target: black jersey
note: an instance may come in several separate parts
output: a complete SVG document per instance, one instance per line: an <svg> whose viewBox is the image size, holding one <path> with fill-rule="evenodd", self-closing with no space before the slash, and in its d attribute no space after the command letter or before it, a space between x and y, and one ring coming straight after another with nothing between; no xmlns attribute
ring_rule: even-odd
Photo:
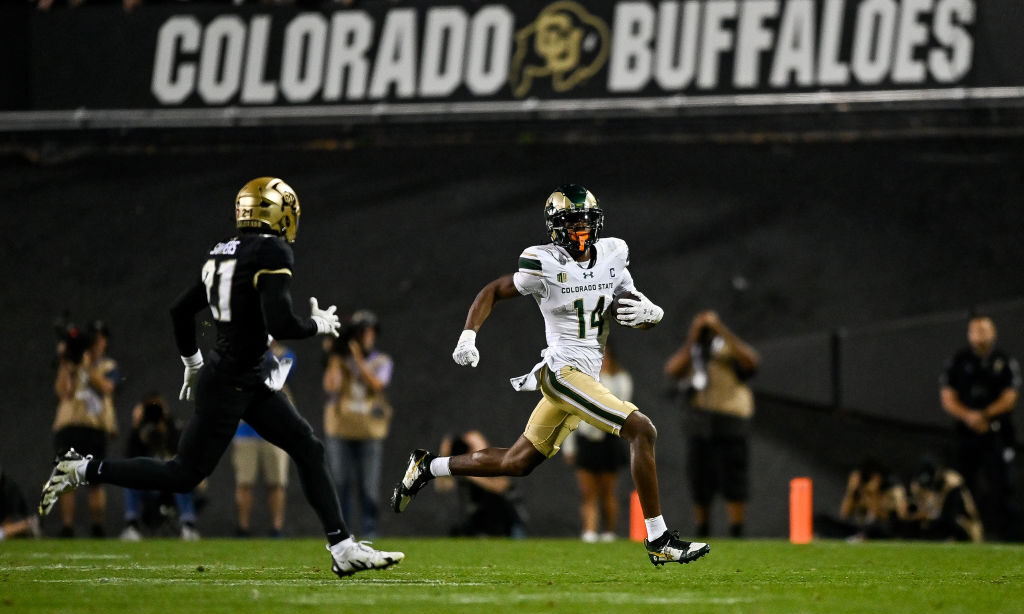
<svg viewBox="0 0 1024 614"><path fill-rule="evenodd" d="M268 346L268 333L279 339L305 338L316 333L315 324L308 318L298 318L292 313L290 293L288 289L293 266L293 254L290 246L278 235L241 233L237 236L219 242L210 249L202 266L200 279L180 298L172 310L177 342L182 355L194 354L195 340L194 315L205 307L209 308L217 333L216 348L208 361L220 371L241 376L258 376L263 356Z"/></svg>

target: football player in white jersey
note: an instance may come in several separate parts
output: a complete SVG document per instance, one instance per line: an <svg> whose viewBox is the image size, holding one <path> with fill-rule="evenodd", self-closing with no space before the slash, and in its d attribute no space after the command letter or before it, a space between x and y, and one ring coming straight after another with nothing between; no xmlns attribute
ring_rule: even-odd
<svg viewBox="0 0 1024 614"><path fill-rule="evenodd" d="M392 509L402 513L414 496L434 477L453 475L474 476L525 476L545 460L556 454L566 436L583 420L630 443L631 470L649 534L645 544L650 561L656 565L672 562L688 563L710 552L708 544L680 540L677 531L669 531L661 513L654 451L657 432L650 419L629 402L618 399L598 381L611 316L628 328L649 328L660 322L664 311L636 289L628 269L629 253L626 243L618 238L601 238L604 214L593 194L578 184L561 185L547 199L544 212L551 243L529 247L520 254L518 272L501 277L486 285L474 299L452 358L460 365L476 367L480 356L475 344L476 333L489 316L496 301L519 296L533 296L544 318L547 347L542 353L543 359L528 374L511 379L516 390L541 390L542 398L532 413L523 435L509 448L488 448L459 456L437 457L422 448L411 453L405 477L394 487ZM618 296L616 314L610 314L613 299Z"/></svg>

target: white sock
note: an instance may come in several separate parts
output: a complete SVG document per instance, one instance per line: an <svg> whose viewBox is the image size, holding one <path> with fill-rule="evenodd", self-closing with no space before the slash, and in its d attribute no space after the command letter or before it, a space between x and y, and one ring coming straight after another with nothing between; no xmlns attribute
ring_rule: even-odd
<svg viewBox="0 0 1024 614"><path fill-rule="evenodd" d="M657 517L644 519L648 536L648 541L653 541L663 535L668 529L662 515L657 516Z"/></svg>
<svg viewBox="0 0 1024 614"><path fill-rule="evenodd" d="M77 475L80 480L84 481L86 477L86 470L88 463L88 461L83 462L76 466L75 471Z"/></svg>
<svg viewBox="0 0 1024 614"><path fill-rule="evenodd" d="M444 477L451 476L450 463L450 457L437 457L432 460L429 467L430 474L436 477Z"/></svg>

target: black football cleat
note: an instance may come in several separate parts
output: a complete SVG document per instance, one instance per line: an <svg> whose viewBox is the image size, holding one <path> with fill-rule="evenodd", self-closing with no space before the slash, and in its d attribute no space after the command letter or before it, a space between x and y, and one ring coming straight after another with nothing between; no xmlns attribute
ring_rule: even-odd
<svg viewBox="0 0 1024 614"><path fill-rule="evenodd" d="M430 463L436 456L423 449L418 449L411 452L405 475L401 481L395 486L391 500L392 509L396 514L404 511L414 497L433 477L430 472Z"/></svg>
<svg viewBox="0 0 1024 614"><path fill-rule="evenodd" d="M661 536L653 541L643 540L651 563L656 566L671 562L676 562L685 564L698 559L710 552L710 545L700 542L691 542L680 540L678 531L665 531Z"/></svg>

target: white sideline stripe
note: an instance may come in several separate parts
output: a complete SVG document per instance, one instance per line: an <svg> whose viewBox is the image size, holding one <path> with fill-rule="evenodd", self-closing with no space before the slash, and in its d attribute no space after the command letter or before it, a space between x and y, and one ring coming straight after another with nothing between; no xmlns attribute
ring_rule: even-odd
<svg viewBox="0 0 1024 614"><path fill-rule="evenodd" d="M639 595L631 593L591 592L572 595L572 601L576 603L647 605L689 605L693 604L730 605L754 602L755 598L743 597L718 597L701 594L683 594L667 596ZM557 601L560 597L549 592L494 595L490 594L450 595L438 598L438 602L464 605L483 604L531 603ZM180 578L150 578L110 577L71 579L30 580L27 582L46 584L155 585L196 584L199 579L193 576ZM329 585L337 585L339 580L325 577L321 579L307 580L299 579L261 580L201 580L202 586L237 587L285 587ZM438 580L418 580L365 578L357 574L350 582L360 584L382 584L415 586L476 587L495 586L490 582L457 582ZM285 599L287 603L299 605L336 604L338 597L333 592L292 597ZM358 595L348 594L345 601L349 605L380 605L381 597L374 595ZM418 593L412 594L390 593L386 599L390 603L406 601L420 603L424 596Z"/></svg>
<svg viewBox="0 0 1024 614"><path fill-rule="evenodd" d="M62 553L58 556L63 559L126 559L131 556L128 554L98 554L76 553ZM42 558L51 559L55 557L54 553L46 552L33 552L22 555L31 558Z"/></svg>
<svg viewBox="0 0 1024 614"><path fill-rule="evenodd" d="M56 564L54 565L28 565L5 568L4 572L13 572L47 570L59 569L72 571L81 570L96 571L100 570L109 571L136 571L140 570L161 571L184 571L193 572L199 564L173 565L145 565L141 564L119 565L78 565ZM205 566L211 571L254 571L258 572L275 571L289 572L294 571L296 567L262 567L256 568L249 566L237 566L216 564L216 566ZM56 581L54 580L39 580L42 581Z"/></svg>
<svg viewBox="0 0 1024 614"><path fill-rule="evenodd" d="M501 594L447 595L436 599L435 606L444 604L475 605L519 603L526 604L564 600L575 603L641 605L689 605L693 604L730 605L753 602L754 598L726 597L717 597L698 594L666 596L642 596L630 593L611 593L599 592L575 593L570 597L545 593L518 593L514 595ZM286 599L287 603L303 605L337 604L337 596L329 594L312 594ZM347 595L344 602L348 605L373 605L381 603L381 598L374 596ZM398 601L414 601L418 603L422 601L422 595L403 595L392 593L387 598L387 602L392 604Z"/></svg>
<svg viewBox="0 0 1024 614"><path fill-rule="evenodd" d="M27 580L29 583L58 584L173 584L187 583L194 584L200 581L198 577L175 578L99 577L101 578L54 579ZM203 578L200 583L205 586L284 586L293 587L303 585L335 585L340 581L333 576L325 576L321 579L304 580L291 578L276 580L211 580ZM485 582L457 582L438 580L385 580L368 578L358 574L352 579L347 578L344 582L352 581L361 584L390 584L394 585L462 587L477 586L494 586L495 583ZM337 596L331 595L325 597L325 602L336 603Z"/></svg>

